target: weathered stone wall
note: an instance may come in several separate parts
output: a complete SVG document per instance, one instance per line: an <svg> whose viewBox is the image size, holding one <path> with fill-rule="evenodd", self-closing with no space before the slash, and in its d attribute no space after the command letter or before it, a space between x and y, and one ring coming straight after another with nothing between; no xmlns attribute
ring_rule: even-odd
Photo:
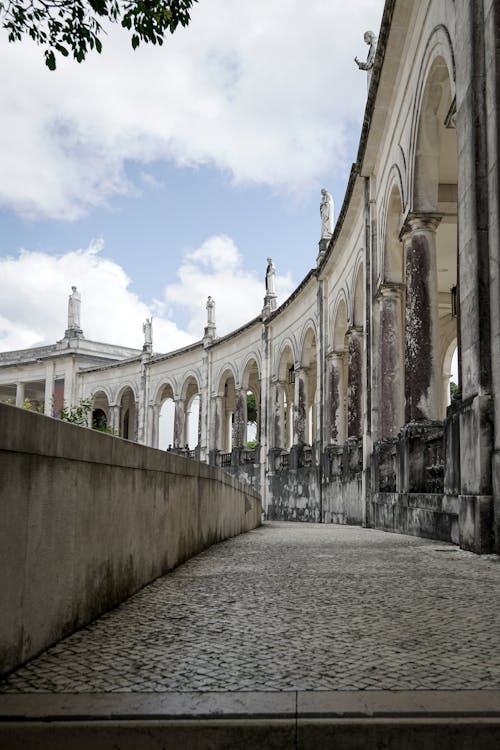
<svg viewBox="0 0 500 750"><path fill-rule="evenodd" d="M459 503L458 498L444 495L411 493L373 493L370 512L373 526L380 529L440 540L459 544Z"/></svg>
<svg viewBox="0 0 500 750"><path fill-rule="evenodd" d="M259 526L262 506L258 495L217 468L33 413L16 407L0 404L0 674L11 670L137 591L144 585L214 543Z"/></svg>
<svg viewBox="0 0 500 750"><path fill-rule="evenodd" d="M269 520L277 520L307 522L321 522L321 499L318 467L299 467L275 472L268 475L270 501L268 505L267 516Z"/></svg>

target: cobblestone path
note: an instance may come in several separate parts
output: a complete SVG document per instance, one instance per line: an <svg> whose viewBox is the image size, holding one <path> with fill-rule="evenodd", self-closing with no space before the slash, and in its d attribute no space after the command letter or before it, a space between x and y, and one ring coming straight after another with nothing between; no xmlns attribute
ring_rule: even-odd
<svg viewBox="0 0 500 750"><path fill-rule="evenodd" d="M445 543L344 526L308 524L268 523L259 529L215 546L152 584L119 607L47 651L0 685L0 692L84 692L356 690L373 689L500 689L500 558L493 556L478 557Z"/></svg>

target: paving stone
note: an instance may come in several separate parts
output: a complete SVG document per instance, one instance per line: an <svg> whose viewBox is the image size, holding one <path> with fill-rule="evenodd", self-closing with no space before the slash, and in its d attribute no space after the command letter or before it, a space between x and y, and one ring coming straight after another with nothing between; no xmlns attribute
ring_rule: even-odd
<svg viewBox="0 0 500 750"><path fill-rule="evenodd" d="M0 684L0 693L57 692L79 693L106 692L356 690L500 689L500 558L491 555L479 557L442 543L348 526L273 523L213 547L142 590L134 597L52 648Z"/></svg>

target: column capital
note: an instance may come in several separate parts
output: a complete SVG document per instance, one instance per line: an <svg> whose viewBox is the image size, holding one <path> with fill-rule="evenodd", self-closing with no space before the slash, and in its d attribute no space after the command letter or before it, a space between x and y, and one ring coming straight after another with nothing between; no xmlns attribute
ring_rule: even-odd
<svg viewBox="0 0 500 750"><path fill-rule="evenodd" d="M361 326L353 325L348 328L346 332L346 336L350 336L353 334L362 335L364 331L363 327Z"/></svg>
<svg viewBox="0 0 500 750"><path fill-rule="evenodd" d="M294 372L296 375L302 373L307 374L309 370L309 366L303 365L297 362L294 366Z"/></svg>
<svg viewBox="0 0 500 750"><path fill-rule="evenodd" d="M402 297L403 291L405 287L402 283L394 282L384 282L379 282L375 295L376 299L385 298L389 298L399 299Z"/></svg>
<svg viewBox="0 0 500 750"><path fill-rule="evenodd" d="M404 241L405 239L414 234L422 232L435 232L442 218L442 214L433 212L410 212L406 218L400 232L400 240Z"/></svg>
<svg viewBox="0 0 500 750"><path fill-rule="evenodd" d="M339 360L343 358L345 354L345 350L331 350L327 355L327 359L330 360Z"/></svg>

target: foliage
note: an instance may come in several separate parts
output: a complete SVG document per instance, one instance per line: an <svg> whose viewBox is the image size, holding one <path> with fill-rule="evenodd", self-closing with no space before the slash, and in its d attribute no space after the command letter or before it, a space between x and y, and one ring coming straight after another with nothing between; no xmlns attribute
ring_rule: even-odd
<svg viewBox="0 0 500 750"><path fill-rule="evenodd" d="M255 440L250 440L252 441L248 441L246 447L249 449L253 449L255 448L257 444Z"/></svg>
<svg viewBox="0 0 500 750"><path fill-rule="evenodd" d="M93 410L93 394L92 396L80 400L76 406L70 407L63 403L59 416L62 421L66 421L75 424L88 427L90 423ZM117 435L117 431L107 424L99 424L96 420L92 420L92 429L108 434Z"/></svg>
<svg viewBox="0 0 500 750"><path fill-rule="evenodd" d="M100 425L94 420L93 419L92 425L92 429L108 434L112 435L117 436L118 434L117 430L106 424L107 425Z"/></svg>
<svg viewBox="0 0 500 750"><path fill-rule="evenodd" d="M44 404L37 401L33 401L26 397L23 402L23 409L31 410L41 414L45 413L44 412Z"/></svg>
<svg viewBox="0 0 500 750"><path fill-rule="evenodd" d="M249 392L247 395L247 422L250 423L256 424L257 420L257 412L255 396L254 394Z"/></svg>
<svg viewBox="0 0 500 750"><path fill-rule="evenodd" d="M451 381L450 382L450 393L451 397L458 393L459 389L458 385L455 382Z"/></svg>
<svg viewBox="0 0 500 750"><path fill-rule="evenodd" d="M178 25L187 26L190 20L190 9L196 0L0 0L0 20L8 35L9 42L19 41L26 36L44 48L45 63L50 70L56 70L56 52L65 57L71 53L77 62L82 62L90 50L102 51L101 34L105 33L102 22L118 23L131 34L132 49L136 49L141 42L162 45L167 32L174 33Z"/></svg>
<svg viewBox="0 0 500 750"><path fill-rule="evenodd" d="M76 406L67 406L65 403L61 408L59 418L64 421L83 426L88 426L89 422L89 418L93 407L93 401L92 397L81 399Z"/></svg>

